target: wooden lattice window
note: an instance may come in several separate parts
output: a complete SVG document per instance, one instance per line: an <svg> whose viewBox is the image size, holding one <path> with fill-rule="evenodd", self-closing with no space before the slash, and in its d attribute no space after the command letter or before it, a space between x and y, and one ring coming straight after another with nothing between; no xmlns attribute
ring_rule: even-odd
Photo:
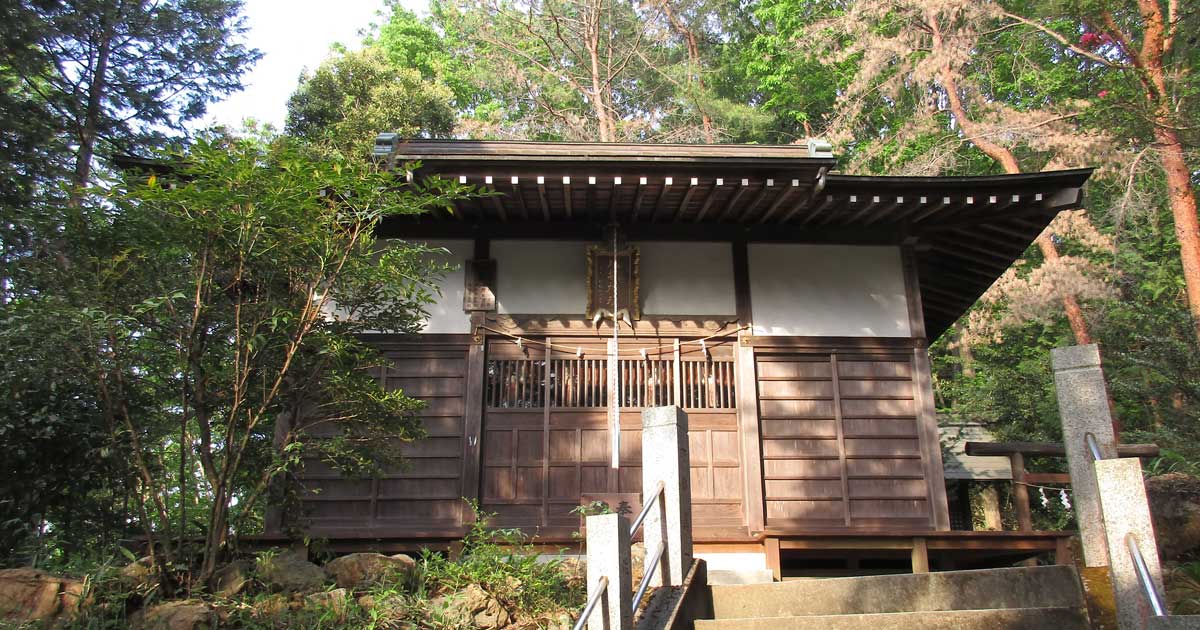
<svg viewBox="0 0 1200 630"><path fill-rule="evenodd" d="M604 408L608 406L608 361L604 359L552 359L548 373L545 360L504 359L488 361L485 399L489 408L541 408L549 401L550 406L561 408ZM731 409L736 407L736 394L734 364L731 360L683 361L648 359L619 359L617 380L619 405L623 408L639 408L674 404L686 409Z"/></svg>

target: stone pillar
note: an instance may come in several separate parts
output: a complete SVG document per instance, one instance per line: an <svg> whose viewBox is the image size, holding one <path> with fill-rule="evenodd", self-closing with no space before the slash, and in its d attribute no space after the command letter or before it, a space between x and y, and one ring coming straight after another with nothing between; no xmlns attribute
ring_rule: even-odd
<svg viewBox="0 0 1200 630"><path fill-rule="evenodd" d="M1145 592L1139 581L1126 541L1126 536L1132 534L1135 539L1159 593L1164 593L1160 563L1140 462L1138 458L1107 459L1096 463L1095 477L1103 507L1103 528L1106 533L1107 545L1110 552L1109 569L1116 601L1118 625L1121 630L1141 630L1151 609Z"/></svg>
<svg viewBox="0 0 1200 630"><path fill-rule="evenodd" d="M628 630L633 628L631 550L628 519L619 514L614 513L586 517L586 551L588 596L593 593L601 577L608 577L608 587L590 617L587 626L589 630Z"/></svg>
<svg viewBox="0 0 1200 630"><path fill-rule="evenodd" d="M1086 445L1085 434L1093 433L1105 458L1116 457L1115 438L1104 378L1101 370L1098 346L1091 344L1052 349L1051 355L1065 447L1074 497L1074 508L1079 526L1085 567L1108 566L1108 551L1105 538L1100 500L1098 495L1092 455Z"/></svg>
<svg viewBox="0 0 1200 630"><path fill-rule="evenodd" d="M643 493L651 493L660 481L664 482L664 492L659 505L649 511L643 526L647 564L660 542L666 541L666 547L650 583L655 586L680 586L690 568L693 556L692 533L692 512L690 482L690 464L687 415L678 406L666 406L643 410L642 450L643 468ZM643 502L651 500L651 496L643 496ZM652 566L645 566L646 574L652 570Z"/></svg>

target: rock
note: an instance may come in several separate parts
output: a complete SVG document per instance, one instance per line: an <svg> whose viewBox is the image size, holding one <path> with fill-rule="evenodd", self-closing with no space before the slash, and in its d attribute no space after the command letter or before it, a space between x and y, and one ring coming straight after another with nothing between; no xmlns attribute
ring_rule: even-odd
<svg viewBox="0 0 1200 630"><path fill-rule="evenodd" d="M123 567L119 573L123 581L127 583L130 589L137 592L145 593L158 583L158 574L150 557L146 556Z"/></svg>
<svg viewBox="0 0 1200 630"><path fill-rule="evenodd" d="M1165 561L1175 560L1200 547L1200 480L1184 473L1170 473L1146 479L1146 485L1160 556Z"/></svg>
<svg viewBox="0 0 1200 630"><path fill-rule="evenodd" d="M339 619L344 618L346 611L346 607L349 596L349 592L344 588L339 588L331 591L314 593L307 596L305 599L308 606L324 608L328 609L335 613Z"/></svg>
<svg viewBox="0 0 1200 630"><path fill-rule="evenodd" d="M410 557L403 554L388 556L376 553L354 553L336 558L325 565L325 570L336 582L340 588L358 588L393 578L406 580L415 572L416 562Z"/></svg>
<svg viewBox="0 0 1200 630"><path fill-rule="evenodd" d="M260 556L256 563L256 572L259 578L272 589L288 592L307 592L321 590L326 582L325 572L318 566L308 561L297 552L285 551L273 556Z"/></svg>
<svg viewBox="0 0 1200 630"><path fill-rule="evenodd" d="M631 545L631 563L632 579L633 589L637 587L643 577L645 568L646 552L645 544L642 542L638 542Z"/></svg>
<svg viewBox="0 0 1200 630"><path fill-rule="evenodd" d="M288 600L284 595L276 594L258 600L252 605L253 613L256 618L268 618L276 616L289 609L289 604Z"/></svg>
<svg viewBox="0 0 1200 630"><path fill-rule="evenodd" d="M40 570L29 568L0 570L0 619L15 621L42 621L71 616L77 611L84 589L82 582L54 576Z"/></svg>
<svg viewBox="0 0 1200 630"><path fill-rule="evenodd" d="M472 584L462 590L435 598L431 603L432 608L437 611L447 625L454 626L470 625L481 630L493 630L507 626L513 618L501 604L478 585Z"/></svg>
<svg viewBox="0 0 1200 630"><path fill-rule="evenodd" d="M217 619L213 609L204 603L192 600L183 600L164 603L135 613L130 620L130 627L136 630L203 630L216 628Z"/></svg>
<svg viewBox="0 0 1200 630"><path fill-rule="evenodd" d="M239 594L249 581L251 565L249 561L243 560L237 560L226 565L217 571L212 578L211 590L214 594L226 598L232 598Z"/></svg>

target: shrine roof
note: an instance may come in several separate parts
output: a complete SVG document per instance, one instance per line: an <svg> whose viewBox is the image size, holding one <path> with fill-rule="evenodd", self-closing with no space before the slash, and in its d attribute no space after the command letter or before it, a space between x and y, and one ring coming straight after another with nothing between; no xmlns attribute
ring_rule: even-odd
<svg viewBox="0 0 1200 630"><path fill-rule="evenodd" d="M384 231L395 236L434 238L481 236L492 238L598 238L604 225L616 221L635 240L706 240L862 244L912 244L915 249L928 337L934 339L951 326L1032 243L1058 212L1081 207L1084 187L1092 168L1012 175L957 177L848 176L831 172L837 163L823 143L804 145L678 145L432 140L407 140L383 133L376 143L376 158L398 169L419 161L414 178L436 175L476 186L492 194L457 202L454 211L389 222Z"/></svg>

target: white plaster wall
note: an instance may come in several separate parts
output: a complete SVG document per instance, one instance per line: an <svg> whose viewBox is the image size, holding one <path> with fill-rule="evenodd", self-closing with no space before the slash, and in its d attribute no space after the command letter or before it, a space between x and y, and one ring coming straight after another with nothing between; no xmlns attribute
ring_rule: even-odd
<svg viewBox="0 0 1200 630"><path fill-rule="evenodd" d="M900 251L898 247L888 246L805 245L792 244L750 244L748 251L751 301L755 335L910 337L910 331Z"/></svg>
<svg viewBox="0 0 1200 630"><path fill-rule="evenodd" d="M581 241L509 240L495 240L490 243L490 252L497 265L496 299L498 312L504 314L576 314L582 316L586 308L586 254L589 243Z"/></svg>
<svg viewBox="0 0 1200 630"><path fill-rule="evenodd" d="M736 311L731 244L727 243L705 242L643 242L634 244L639 248L640 262L640 293L642 301L642 312L647 315L735 315Z"/></svg>
<svg viewBox="0 0 1200 630"><path fill-rule="evenodd" d="M438 263L448 264L452 267L436 285L441 295L435 296L436 301L426 307L429 316L422 331L424 333L470 333L470 317L463 309L465 270L465 262L474 256L474 243L470 240L432 240L422 242L430 248L445 248L449 253L431 254L432 260Z"/></svg>

